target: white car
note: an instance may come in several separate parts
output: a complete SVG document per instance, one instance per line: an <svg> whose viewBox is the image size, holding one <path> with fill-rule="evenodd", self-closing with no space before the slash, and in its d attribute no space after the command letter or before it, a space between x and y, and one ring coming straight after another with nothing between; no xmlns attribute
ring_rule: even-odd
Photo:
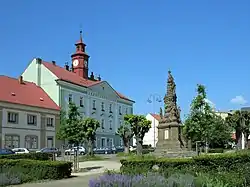
<svg viewBox="0 0 250 187"><path fill-rule="evenodd" d="M78 149L77 148L77 147L73 147L73 148L65 150L65 155L74 155L74 150ZM83 155L87 152L86 151L84 147L78 147L79 150L79 154L82 155Z"/></svg>
<svg viewBox="0 0 250 187"><path fill-rule="evenodd" d="M29 153L29 150L26 148L15 148L11 150L14 152L16 153L14 154L20 154Z"/></svg>

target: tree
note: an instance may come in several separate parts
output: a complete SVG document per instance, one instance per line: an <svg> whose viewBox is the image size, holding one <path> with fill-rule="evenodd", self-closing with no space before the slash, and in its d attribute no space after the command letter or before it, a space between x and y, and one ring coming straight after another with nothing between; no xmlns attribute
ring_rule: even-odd
<svg viewBox="0 0 250 187"><path fill-rule="evenodd" d="M215 114L206 100L207 100L206 95L205 86L201 85L197 85L197 95L193 100L191 104L191 107L190 112L187 117L184 123L185 127L183 128L186 139L190 140L194 143L196 141L200 141L205 142L206 146L206 153L208 150L208 145L213 145L220 142L224 142L228 140L230 136L229 129L224 126L225 124L223 119Z"/></svg>
<svg viewBox="0 0 250 187"><path fill-rule="evenodd" d="M85 142L84 141L84 133L81 129L80 125L81 119L80 112L79 114L78 107L73 103L69 103L68 110L67 114L65 111L61 110L60 115L60 128L57 134L58 139L65 140L67 140L69 144L74 144L77 146L81 143Z"/></svg>
<svg viewBox="0 0 250 187"><path fill-rule="evenodd" d="M128 122L128 121L125 120L124 124L121 125L118 129L117 134L122 138L125 149L124 151L125 153L129 153L129 143L130 141L133 137L133 133L131 129L131 127Z"/></svg>
<svg viewBox="0 0 250 187"><path fill-rule="evenodd" d="M234 112L226 117L226 122L236 133L236 140L237 148L240 149L242 145L241 146L242 141L241 143L242 137L242 133L244 136L244 141L245 143L244 148L246 148L248 139L248 137L250 134L250 112L248 111L242 111L238 110Z"/></svg>
<svg viewBox="0 0 250 187"><path fill-rule="evenodd" d="M128 123L131 127L132 132L136 139L137 150L137 154L140 155L142 154L142 151L143 139L145 135L149 130L151 127L151 121L147 120L144 115L135 115L129 114L131 115L126 115L124 116L124 120L128 122Z"/></svg>
<svg viewBox="0 0 250 187"><path fill-rule="evenodd" d="M163 117L163 111L161 106L160 108L159 115L162 120Z"/></svg>
<svg viewBox="0 0 250 187"><path fill-rule="evenodd" d="M93 146L94 142L96 139L96 130L100 127L100 123L96 119L90 118L84 118L80 123L80 128L83 133L83 135L88 146L88 154L92 156L93 154Z"/></svg>

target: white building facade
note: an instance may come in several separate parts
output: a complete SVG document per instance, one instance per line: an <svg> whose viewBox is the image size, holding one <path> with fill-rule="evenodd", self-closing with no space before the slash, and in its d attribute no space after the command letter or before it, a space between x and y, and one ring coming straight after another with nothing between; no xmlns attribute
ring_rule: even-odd
<svg viewBox="0 0 250 187"><path fill-rule="evenodd" d="M152 114L150 113L146 115L146 119L150 121L151 121L151 127L147 133L145 135L143 141L143 145L147 145L152 147L156 147L156 145L158 141L158 128L160 117L160 115L156 114ZM136 146L136 141L134 137L133 141L133 145Z"/></svg>
<svg viewBox="0 0 250 187"><path fill-rule="evenodd" d="M97 131L96 142L96 147L108 147L122 145L122 139L116 134L117 130L123 122L124 115L129 114L133 114L133 107L134 101L127 98L119 93L106 81L102 81L100 77L94 77L93 72L88 77L88 63L89 57L85 51L85 45L80 37L80 41L76 42L76 52L71 55L72 61L72 66L71 70L67 64L63 67L57 66L55 61L50 62L46 62L38 58L33 59L22 75L25 80L33 82L39 86L41 86L54 102L59 105L62 109L67 111L69 102L73 102L78 106L80 114L84 117L91 117L98 120L101 126Z"/></svg>

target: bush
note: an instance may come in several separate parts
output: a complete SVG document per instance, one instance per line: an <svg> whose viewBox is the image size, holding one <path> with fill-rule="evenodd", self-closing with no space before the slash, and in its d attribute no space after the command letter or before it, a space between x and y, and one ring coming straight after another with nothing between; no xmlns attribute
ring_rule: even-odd
<svg viewBox="0 0 250 187"><path fill-rule="evenodd" d="M222 148L216 148L214 149L210 149L209 148L208 153L224 153L224 149Z"/></svg>
<svg viewBox="0 0 250 187"><path fill-rule="evenodd" d="M25 154L21 154L5 155L0 155L0 159L24 159L37 160L41 160L45 161L46 160L50 160L52 156L52 154L46 153L29 153Z"/></svg>
<svg viewBox="0 0 250 187"><path fill-rule="evenodd" d="M158 172L163 173L167 177L177 172L186 173L206 173L215 178L220 178L223 182L232 181L230 185L235 186L242 186L246 182L248 186L250 183L250 173L249 169L250 163L250 152L237 152L235 153L222 154L214 155L204 155L196 157L190 158L159 158L155 159L147 158L143 158L124 159L120 161L122 165L121 170L124 173L136 174L151 171L158 167ZM238 180L231 180L236 179Z"/></svg>
<svg viewBox="0 0 250 187"><path fill-rule="evenodd" d="M20 183L22 183L39 180L54 179L60 179L70 177L72 169L72 163L70 162L54 161L41 161L37 160L19 159L0 159L0 163L1 167L0 169L0 173L4 173L14 177L15 179L20 181Z"/></svg>

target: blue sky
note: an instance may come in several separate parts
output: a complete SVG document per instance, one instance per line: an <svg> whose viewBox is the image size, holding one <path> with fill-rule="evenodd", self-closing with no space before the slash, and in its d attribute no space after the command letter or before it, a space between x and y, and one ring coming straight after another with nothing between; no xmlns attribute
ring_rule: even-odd
<svg viewBox="0 0 250 187"><path fill-rule="evenodd" d="M164 96L166 88L167 71L171 69L177 85L178 102L182 109L182 116L188 112L191 101L195 95L196 84L200 83L206 86L209 100L213 102L218 110L226 110L240 108L240 104L249 105L245 102L250 99L250 89L249 85L250 71L250 0L212 0L208 1L194 0L161 0L157 1L141 0L133 1L101 0L41 1L26 0L24 1L11 0L1 2L0 11L0 74L18 77L34 56L49 61L55 60L59 64L63 66L66 61L70 62L70 56L74 49L74 43L79 37L79 31L82 24L84 41L87 45L87 51L91 57L90 62L90 69L109 82L113 87L136 101L135 112L143 114L154 111L159 111L159 102L153 110L152 104L148 104L147 100L150 95L155 93ZM233 103L229 101L234 98Z"/></svg>

